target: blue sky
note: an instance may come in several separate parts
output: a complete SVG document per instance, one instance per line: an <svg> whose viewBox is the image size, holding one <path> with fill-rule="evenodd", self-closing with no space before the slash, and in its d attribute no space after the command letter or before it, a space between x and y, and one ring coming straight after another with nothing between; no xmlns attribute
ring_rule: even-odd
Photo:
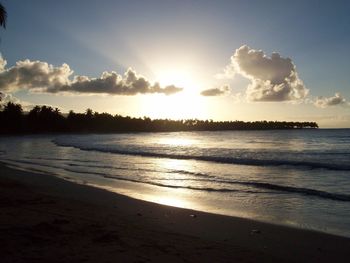
<svg viewBox="0 0 350 263"><path fill-rule="evenodd" d="M115 71L122 75L129 67L152 83L158 81L162 86L173 84L193 92L178 98L159 94L139 94L134 96L117 94L69 94L34 92L24 88L11 89L11 94L21 100L30 103L43 103L82 112L87 106L99 111L107 111L135 116L168 117L178 118L187 117L254 120L259 119L316 120L324 127L350 127L350 113L348 101L350 97L350 50L350 3L346 1L89 1L43 1L39 0L25 1L13 0L1 1L8 11L8 21L6 30L0 30L1 41L0 48L3 58L7 60L7 68L13 67L20 60L42 61L57 67L66 62L75 75L84 75L90 78L99 78L104 71ZM251 50L262 50L269 58L272 52L278 52L281 57L291 59L299 78L309 93L297 101L293 98L270 101L246 100L247 86L257 78L241 68L231 79L218 79L214 77L232 63L230 58L242 45L248 45ZM218 89L224 84L230 87L230 94L203 98L198 94L198 101L194 103L194 94L207 89ZM317 96L324 96L323 101L316 105ZM184 109L177 115L171 114L179 108ZM335 93L339 93L342 100L337 100Z"/></svg>

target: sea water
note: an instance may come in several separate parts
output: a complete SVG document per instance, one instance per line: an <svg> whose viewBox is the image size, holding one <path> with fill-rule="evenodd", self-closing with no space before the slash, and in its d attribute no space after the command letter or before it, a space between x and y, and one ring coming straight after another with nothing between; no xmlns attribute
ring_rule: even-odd
<svg viewBox="0 0 350 263"><path fill-rule="evenodd" d="M350 237L350 129L339 129L329 130L325 129L298 130L233 131L211 132L180 132L158 133L63 135L0 137L0 161L17 168L52 174L76 182L95 186L143 200L215 213L248 218L285 225L321 231Z"/></svg>

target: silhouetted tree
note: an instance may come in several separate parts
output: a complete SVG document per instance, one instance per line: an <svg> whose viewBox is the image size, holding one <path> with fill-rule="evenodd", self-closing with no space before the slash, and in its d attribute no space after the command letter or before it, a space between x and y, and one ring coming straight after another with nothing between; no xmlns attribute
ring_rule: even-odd
<svg viewBox="0 0 350 263"><path fill-rule="evenodd" d="M35 133L42 132L61 132L65 131L66 127L66 122L65 118L61 114L58 108L53 109L52 107L46 106L35 106L25 117L26 122L26 127L27 131Z"/></svg>
<svg viewBox="0 0 350 263"><path fill-rule="evenodd" d="M22 130L23 122L22 116L23 112L21 105L10 102L8 102L3 108L3 109L0 116L1 127L3 132L12 133L20 132Z"/></svg>
<svg viewBox="0 0 350 263"><path fill-rule="evenodd" d="M93 110L89 108L86 110L86 115L87 119L90 119L91 120L93 116Z"/></svg>
<svg viewBox="0 0 350 263"><path fill-rule="evenodd" d="M4 28L6 28L7 14L7 12L4 6L0 3L0 26Z"/></svg>
<svg viewBox="0 0 350 263"><path fill-rule="evenodd" d="M139 118L131 118L130 116L112 115L108 113L102 113L94 112L88 108L85 113L75 113L71 110L65 118L58 108L54 108L47 106L35 106L28 114L23 114L21 105L8 102L0 111L0 132L3 133L27 132L32 133L55 132L84 132L105 133L128 132L151 132L174 131L206 131L229 130L255 130L278 129L285 129L318 128L317 123L311 122L260 121L250 122L236 121L224 121L216 122L212 120L203 120L193 119L181 120L159 119L153 120L147 117Z"/></svg>

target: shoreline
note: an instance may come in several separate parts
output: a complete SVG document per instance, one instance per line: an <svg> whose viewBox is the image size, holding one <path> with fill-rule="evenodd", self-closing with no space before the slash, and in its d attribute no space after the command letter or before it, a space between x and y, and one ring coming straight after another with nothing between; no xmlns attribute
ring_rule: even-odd
<svg viewBox="0 0 350 263"><path fill-rule="evenodd" d="M129 262L139 261L144 262L179 262L183 261L192 262L317 262L346 262L350 255L350 238L343 237L330 234L261 222L235 217L213 214L181 208L167 206L135 199L101 189L74 183L49 175L12 169L0 163L1 228L0 233L0 249L3 257L2 262L26 262L30 261L73 262L77 261L94 262L111 262L117 260Z"/></svg>

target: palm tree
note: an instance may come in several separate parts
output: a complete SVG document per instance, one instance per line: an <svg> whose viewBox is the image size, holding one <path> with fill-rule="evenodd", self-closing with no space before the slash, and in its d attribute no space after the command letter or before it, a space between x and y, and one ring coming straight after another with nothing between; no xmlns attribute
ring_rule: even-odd
<svg viewBox="0 0 350 263"><path fill-rule="evenodd" d="M6 28L6 24L7 14L5 7L0 3L0 26L4 28Z"/></svg>

